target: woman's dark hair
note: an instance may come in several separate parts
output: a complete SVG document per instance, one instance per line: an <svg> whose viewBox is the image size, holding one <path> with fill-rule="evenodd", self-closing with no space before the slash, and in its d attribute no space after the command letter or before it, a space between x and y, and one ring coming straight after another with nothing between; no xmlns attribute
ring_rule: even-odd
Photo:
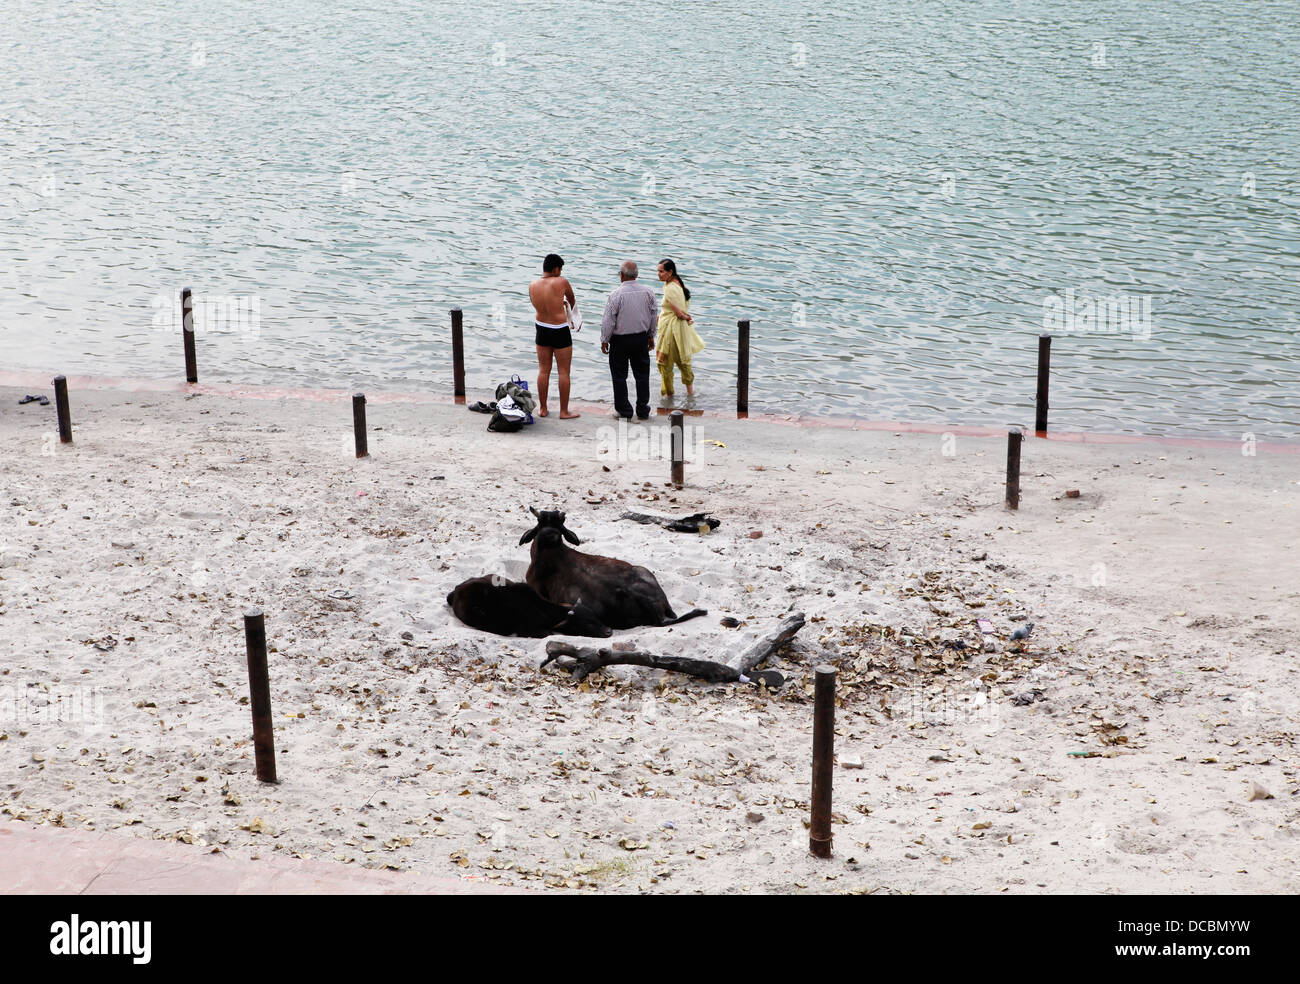
<svg viewBox="0 0 1300 984"><path fill-rule="evenodd" d="M659 262L672 277L669 279L675 280L682 287L685 300L689 301L691 298L691 293L682 280L676 269L675 263L670 259L664 259Z"/></svg>

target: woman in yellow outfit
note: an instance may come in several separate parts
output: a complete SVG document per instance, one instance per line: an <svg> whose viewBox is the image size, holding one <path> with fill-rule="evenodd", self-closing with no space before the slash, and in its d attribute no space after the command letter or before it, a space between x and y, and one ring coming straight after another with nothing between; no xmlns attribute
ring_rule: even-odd
<svg viewBox="0 0 1300 984"><path fill-rule="evenodd" d="M657 328L657 361L662 380L661 395L674 395L674 366L679 367L688 396L693 395L694 374L691 363L692 356L705 348L705 344L693 327L693 319L689 313L690 290L686 289L671 259L664 259L658 265L658 279L665 284L661 311Z"/></svg>

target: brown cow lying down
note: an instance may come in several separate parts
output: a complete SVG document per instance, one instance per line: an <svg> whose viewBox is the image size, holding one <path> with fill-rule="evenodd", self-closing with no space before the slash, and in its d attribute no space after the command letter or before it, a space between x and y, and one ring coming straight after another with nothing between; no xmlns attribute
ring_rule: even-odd
<svg viewBox="0 0 1300 984"><path fill-rule="evenodd" d="M543 599L530 585L510 581L495 575L472 578L463 582L447 595L447 601L458 618L467 625L490 633L538 638L553 635L568 635L594 637L609 637L612 630L599 621L584 604L562 605Z"/></svg>
<svg viewBox="0 0 1300 984"><path fill-rule="evenodd" d="M539 511L532 508L538 524L522 536L520 544L531 542L531 562L526 575L527 583L544 598L579 597L595 619L616 630L642 626L667 626L706 614L707 610L695 609L679 617L675 614L655 576L647 569L621 560L583 553L565 546L564 539L577 546L581 541L564 525L565 512L549 510Z"/></svg>

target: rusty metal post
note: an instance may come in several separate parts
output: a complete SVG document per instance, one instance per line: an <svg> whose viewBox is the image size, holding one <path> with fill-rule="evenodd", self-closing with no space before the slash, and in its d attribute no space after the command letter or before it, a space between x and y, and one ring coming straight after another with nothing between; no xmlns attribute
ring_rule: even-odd
<svg viewBox="0 0 1300 984"><path fill-rule="evenodd" d="M1018 510L1020 498L1020 457L1023 434L1019 428L1009 430L1007 449L1006 502L1007 507L1013 510Z"/></svg>
<svg viewBox="0 0 1300 984"><path fill-rule="evenodd" d="M738 358L737 381L737 414L743 416L748 416L749 379L750 335L750 320L739 320L738 325Z"/></svg>
<svg viewBox="0 0 1300 984"><path fill-rule="evenodd" d="M815 671L814 717L813 732L813 756L809 850L815 857L826 859L832 856L832 835L831 822L834 745L834 708L836 685L836 670L831 667L819 664Z"/></svg>
<svg viewBox="0 0 1300 984"><path fill-rule="evenodd" d="M277 783L273 729L268 676L268 659L264 617L262 610L254 609L244 614L249 679L250 704L252 713L255 753L256 777L260 782Z"/></svg>
<svg viewBox="0 0 1300 984"><path fill-rule="evenodd" d="M452 346L454 382L454 397L463 400L466 394L464 372L463 319L463 313L461 307L451 308Z"/></svg>
<svg viewBox="0 0 1300 984"><path fill-rule="evenodd" d="M354 434L355 440L356 458L363 458L368 456L368 443L366 429L366 399L364 394L358 393L353 395Z"/></svg>
<svg viewBox="0 0 1300 984"><path fill-rule="evenodd" d="M673 410L670 415L671 459L671 482L677 488L682 488L684 484L684 432L683 428L684 416L682 410Z"/></svg>
<svg viewBox="0 0 1300 984"><path fill-rule="evenodd" d="M184 288L181 293L182 323L182 330L187 383L198 383L192 292L190 288Z"/></svg>
<svg viewBox="0 0 1300 984"><path fill-rule="evenodd" d="M1035 432L1047 432L1049 379L1050 365L1050 352L1052 336L1047 334L1039 335L1036 405Z"/></svg>
<svg viewBox="0 0 1300 984"><path fill-rule="evenodd" d="M73 439L67 388L66 377L58 374L53 380L59 433L61 443L71 443Z"/></svg>

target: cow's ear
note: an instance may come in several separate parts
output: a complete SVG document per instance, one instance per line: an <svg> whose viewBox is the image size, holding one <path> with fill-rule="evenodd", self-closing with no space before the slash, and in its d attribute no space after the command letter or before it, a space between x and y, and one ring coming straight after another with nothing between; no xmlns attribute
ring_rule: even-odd
<svg viewBox="0 0 1300 984"><path fill-rule="evenodd" d="M562 533L565 539L572 543L574 545L580 545L581 542L577 536L565 527L562 527Z"/></svg>
<svg viewBox="0 0 1300 984"><path fill-rule="evenodd" d="M529 542L534 539L538 531L538 527L536 527L526 532L520 539L519 544L522 545Z"/></svg>

